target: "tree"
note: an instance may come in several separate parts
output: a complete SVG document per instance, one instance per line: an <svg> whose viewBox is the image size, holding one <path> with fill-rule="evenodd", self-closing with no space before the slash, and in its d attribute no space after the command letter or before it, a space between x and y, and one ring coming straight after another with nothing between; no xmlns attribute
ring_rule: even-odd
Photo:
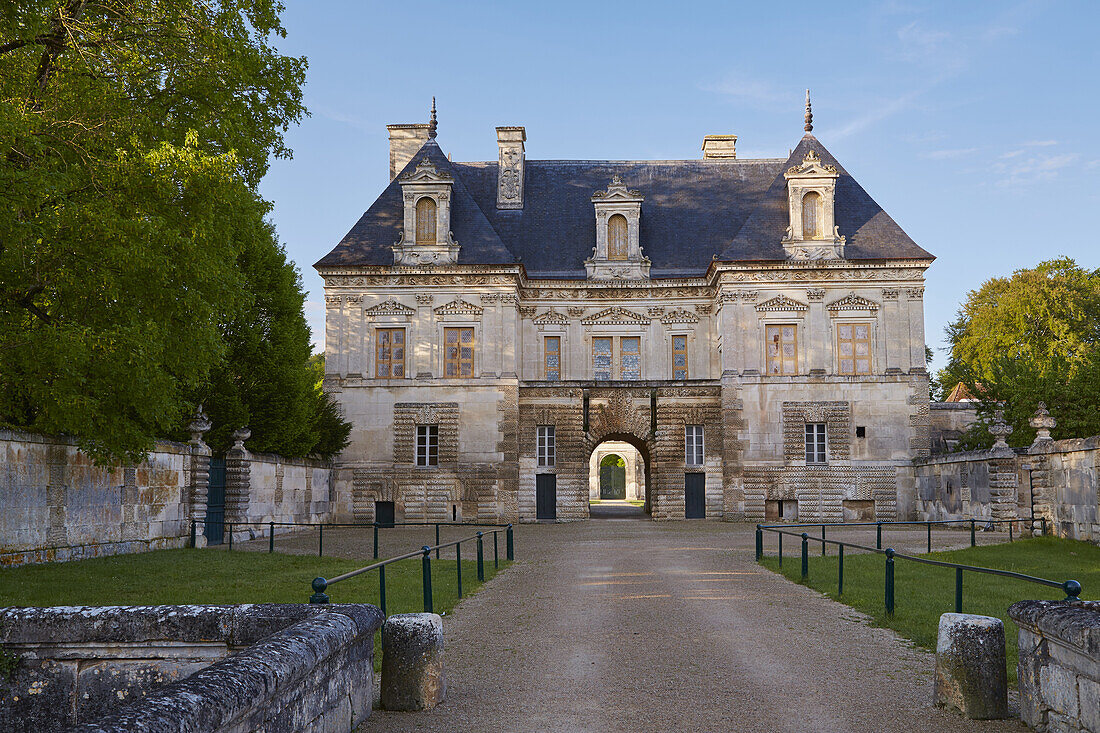
<svg viewBox="0 0 1100 733"><path fill-rule="evenodd" d="M278 55L269 39L285 35L278 18L283 6L270 0L101 0L16 0L0 12L0 276L0 423L41 431L72 434L98 460L137 459L160 437L179 427L227 353L226 329L257 304L247 291L250 273L236 265L272 246L275 236L264 220L268 207L255 191L271 156L289 156L282 133L305 113L301 97L306 60Z"/></svg>
<svg viewBox="0 0 1100 733"><path fill-rule="evenodd" d="M1003 409L1006 421L1014 427L1009 442L1014 445L1029 445L1035 434L1027 422L1041 400L1059 422L1052 434L1055 438L1100 434L1100 350L1100 271L1086 271L1068 257L1043 262L1034 268L1017 270L1010 278L993 278L969 294L956 319L946 330L951 349L949 363L936 377L946 390L961 382L980 398L979 414L988 421L995 410ZM977 424L963 440L960 447L988 447L990 439L983 424Z"/></svg>

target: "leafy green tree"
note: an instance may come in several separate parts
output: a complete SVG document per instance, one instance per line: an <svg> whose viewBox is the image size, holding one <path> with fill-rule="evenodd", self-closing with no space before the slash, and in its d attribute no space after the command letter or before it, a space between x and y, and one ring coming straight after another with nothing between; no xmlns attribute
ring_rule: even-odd
<svg viewBox="0 0 1100 733"><path fill-rule="evenodd" d="M945 391L961 382L980 398L979 415L988 421L996 409L1003 409L1006 421L1014 427L1008 442L1018 446L1030 444L1035 434L1027 422L1041 400L1059 422L1052 434L1055 438L1082 437L1100 433L1100 330L1100 271L1087 271L1066 257L1040 263L1035 268L1018 270L1009 278L993 278L969 294L955 321L946 328L951 350L949 364L936 376ZM960 444L961 448L986 447L991 443L985 424L976 424Z"/></svg>
<svg viewBox="0 0 1100 733"><path fill-rule="evenodd" d="M249 291L248 259L277 246L264 217L269 209L255 191L271 156L289 156L282 133L305 113L301 97L306 60L279 55L270 41L285 34L279 20L282 4L268 0L14 0L0 10L0 419L8 425L75 436L97 460L138 459L156 438L177 429L234 344L225 336L256 303Z"/></svg>

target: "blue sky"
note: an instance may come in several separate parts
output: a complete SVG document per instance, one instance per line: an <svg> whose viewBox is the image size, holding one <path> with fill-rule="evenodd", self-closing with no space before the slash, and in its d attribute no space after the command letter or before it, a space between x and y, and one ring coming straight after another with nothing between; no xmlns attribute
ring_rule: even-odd
<svg viewBox="0 0 1100 733"><path fill-rule="evenodd" d="M1099 52L1095 37L1100 4L1090 2L833 2L711 3L335 2L286 0L284 52L309 57L306 102L312 115L287 134L295 158L274 163L260 190L275 205L273 220L309 291L307 313L317 346L323 346L323 289L312 265L338 242L388 183L387 123L425 121L433 94L439 101L439 145L456 160L495 160L495 125L525 125L529 159L697 159L704 134L736 133L739 157L784 157L801 137L804 88L813 90L816 135L915 240L939 258L929 271L925 299L928 344L943 347L943 328L967 293L986 280L1064 253L1088 268L1100 267L1095 218L1100 204L1100 148L1093 133L1100 121Z"/></svg>

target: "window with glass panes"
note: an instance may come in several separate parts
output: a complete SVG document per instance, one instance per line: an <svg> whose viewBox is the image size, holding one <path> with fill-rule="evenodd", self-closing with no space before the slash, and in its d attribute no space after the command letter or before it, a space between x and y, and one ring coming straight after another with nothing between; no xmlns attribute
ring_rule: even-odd
<svg viewBox="0 0 1100 733"><path fill-rule="evenodd" d="M826 463L826 427L824 423L806 423L805 428L805 459L807 463Z"/></svg>
<svg viewBox="0 0 1100 733"><path fill-rule="evenodd" d="M444 376L449 378L458 377L472 377L474 368L474 329L470 327L444 328Z"/></svg>
<svg viewBox="0 0 1100 733"><path fill-rule="evenodd" d="M797 327L793 324L773 324L766 326L767 356L767 373L775 375L797 374Z"/></svg>
<svg viewBox="0 0 1100 733"><path fill-rule="evenodd" d="M549 336L544 338L544 359L545 379L549 381L556 381L561 379L560 364L561 350L560 346L561 338L557 336Z"/></svg>
<svg viewBox="0 0 1100 733"><path fill-rule="evenodd" d="M845 375L871 374L870 333L870 323L842 323L837 325L837 349L839 373Z"/></svg>
<svg viewBox="0 0 1100 733"><path fill-rule="evenodd" d="M594 337L592 340L592 358L593 378L597 380L610 380L612 377L613 355L613 339L610 337Z"/></svg>
<svg viewBox="0 0 1100 733"><path fill-rule="evenodd" d="M438 425L417 425L416 430L416 466L438 466Z"/></svg>
<svg viewBox="0 0 1100 733"><path fill-rule="evenodd" d="M539 467L554 467L556 458L556 447L555 426L537 426L537 462Z"/></svg>
<svg viewBox="0 0 1100 733"><path fill-rule="evenodd" d="M672 340L673 364L673 379L688 379L687 351L687 335L673 335Z"/></svg>
<svg viewBox="0 0 1100 733"><path fill-rule="evenodd" d="M375 358L376 378L405 377L405 328L378 328L376 332L376 353Z"/></svg>
<svg viewBox="0 0 1100 733"><path fill-rule="evenodd" d="M704 464L703 425L685 425L685 464L697 466Z"/></svg>
<svg viewBox="0 0 1100 733"><path fill-rule="evenodd" d="M625 337L620 337L620 379L625 380L635 380L640 379L640 337Z"/></svg>

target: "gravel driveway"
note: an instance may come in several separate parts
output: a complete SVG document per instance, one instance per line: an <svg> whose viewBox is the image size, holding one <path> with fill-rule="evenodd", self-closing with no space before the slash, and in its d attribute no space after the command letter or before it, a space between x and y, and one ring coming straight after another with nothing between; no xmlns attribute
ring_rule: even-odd
<svg viewBox="0 0 1100 733"><path fill-rule="evenodd" d="M658 523L628 520L594 520L581 523L519 526L516 530L517 563L462 603L444 621L447 649L448 700L434 710L417 713L375 712L359 731L900 731L1026 731L1018 721L972 722L931 706L933 657L899 639L892 631L868 627L859 613L754 565L752 526L706 521ZM892 546L920 549L925 537L918 531L890 538ZM943 544L969 545L968 533L944 533Z"/></svg>

